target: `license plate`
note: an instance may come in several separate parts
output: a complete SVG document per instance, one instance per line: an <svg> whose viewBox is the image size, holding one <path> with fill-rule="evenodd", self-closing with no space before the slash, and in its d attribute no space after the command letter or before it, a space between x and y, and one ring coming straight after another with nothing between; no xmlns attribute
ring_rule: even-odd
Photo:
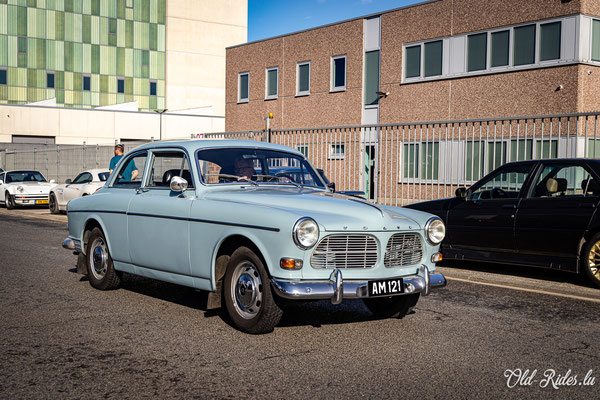
<svg viewBox="0 0 600 400"><path fill-rule="evenodd" d="M398 295L404 292L403 278L395 278L386 280L370 281L368 283L368 293L369 297L386 296Z"/></svg>
<svg viewBox="0 0 600 400"><path fill-rule="evenodd" d="M36 199L35 204L47 204L50 202L47 200L37 200Z"/></svg>

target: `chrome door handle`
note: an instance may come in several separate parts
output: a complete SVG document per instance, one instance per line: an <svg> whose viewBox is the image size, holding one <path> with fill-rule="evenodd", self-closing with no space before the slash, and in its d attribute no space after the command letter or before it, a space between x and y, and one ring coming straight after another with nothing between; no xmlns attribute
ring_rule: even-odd
<svg viewBox="0 0 600 400"><path fill-rule="evenodd" d="M136 189L136 194L144 193L149 191L149 189L144 187L141 187Z"/></svg>

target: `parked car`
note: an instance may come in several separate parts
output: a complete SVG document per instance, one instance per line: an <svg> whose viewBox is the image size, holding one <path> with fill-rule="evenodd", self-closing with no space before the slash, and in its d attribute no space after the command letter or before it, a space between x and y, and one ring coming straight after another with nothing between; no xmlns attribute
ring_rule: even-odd
<svg viewBox="0 0 600 400"><path fill-rule="evenodd" d="M38 171L30 170L17 170L15 171L5 171L0 180L0 201L4 204L7 209L12 209L17 206L30 205L48 205L48 193L55 184L53 179L49 183L44 176Z"/></svg>
<svg viewBox="0 0 600 400"><path fill-rule="evenodd" d="M288 177L293 180L297 182L301 182L303 178L302 176L303 172L300 168L296 167L282 167L278 168L272 168L271 170L273 174L279 177ZM333 192L340 194L364 198L365 197L365 193L361 191L336 191L335 183L330 181L327 177L323 169L318 168L317 171L323 180L327 187Z"/></svg>
<svg viewBox="0 0 600 400"><path fill-rule="evenodd" d="M124 272L180 284L209 292L209 308L221 307L221 298L234 325L245 332L262 333L272 330L282 317L282 301L329 299L336 305L344 299L360 298L373 313L382 316L405 315L416 303L420 294L427 295L432 288L446 285L445 276L435 271L439 245L444 236L444 225L439 218L419 211L375 205L359 199L330 193L320 176L300 152L284 146L261 142L226 140L203 140L146 144L128 153L119 163L105 186L93 195L72 200L67 204L69 235L62 246L84 255L91 286L103 290L117 288ZM271 165L300 167L307 172L302 181L272 175ZM134 180L125 173L132 168L131 162L140 173Z"/></svg>
<svg viewBox="0 0 600 400"><path fill-rule="evenodd" d="M584 159L554 159L509 163L495 170L467 189L458 187L454 198L424 202L407 206L413 209L429 212L438 216L446 223L447 234L442 245L443 259L461 259L546 267L569 271L575 273L583 272L595 285L600 286L600 215L598 211L600 191L600 160Z"/></svg>
<svg viewBox="0 0 600 400"><path fill-rule="evenodd" d="M92 169L83 172L76 176L73 180L67 179L64 185L57 185L50 191L48 199L50 212L57 215L60 211L65 211L69 201L81 197L93 194L103 186L106 182L110 173L105 169Z"/></svg>

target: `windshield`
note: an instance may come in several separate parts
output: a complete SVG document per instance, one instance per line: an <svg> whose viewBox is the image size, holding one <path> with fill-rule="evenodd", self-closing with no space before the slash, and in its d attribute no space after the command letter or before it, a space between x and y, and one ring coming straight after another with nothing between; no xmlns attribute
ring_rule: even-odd
<svg viewBox="0 0 600 400"><path fill-rule="evenodd" d="M103 182L107 181L107 180L109 176L109 172L103 172L98 174L99 180Z"/></svg>
<svg viewBox="0 0 600 400"><path fill-rule="evenodd" d="M5 183L20 182L46 182L46 180L40 172L34 171L14 171L6 173Z"/></svg>
<svg viewBox="0 0 600 400"><path fill-rule="evenodd" d="M236 148L200 150L197 154L203 182L209 184L240 183L249 182L253 184L266 183L270 184L314 186L324 188L323 184L310 164L301 156L285 152L264 149Z"/></svg>

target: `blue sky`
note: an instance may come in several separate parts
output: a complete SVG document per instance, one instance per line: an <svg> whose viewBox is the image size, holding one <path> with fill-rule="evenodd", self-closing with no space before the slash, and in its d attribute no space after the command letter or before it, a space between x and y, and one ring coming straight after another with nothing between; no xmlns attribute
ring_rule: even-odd
<svg viewBox="0 0 600 400"><path fill-rule="evenodd" d="M248 0L248 41L253 41L335 22L421 2L423 0Z"/></svg>

